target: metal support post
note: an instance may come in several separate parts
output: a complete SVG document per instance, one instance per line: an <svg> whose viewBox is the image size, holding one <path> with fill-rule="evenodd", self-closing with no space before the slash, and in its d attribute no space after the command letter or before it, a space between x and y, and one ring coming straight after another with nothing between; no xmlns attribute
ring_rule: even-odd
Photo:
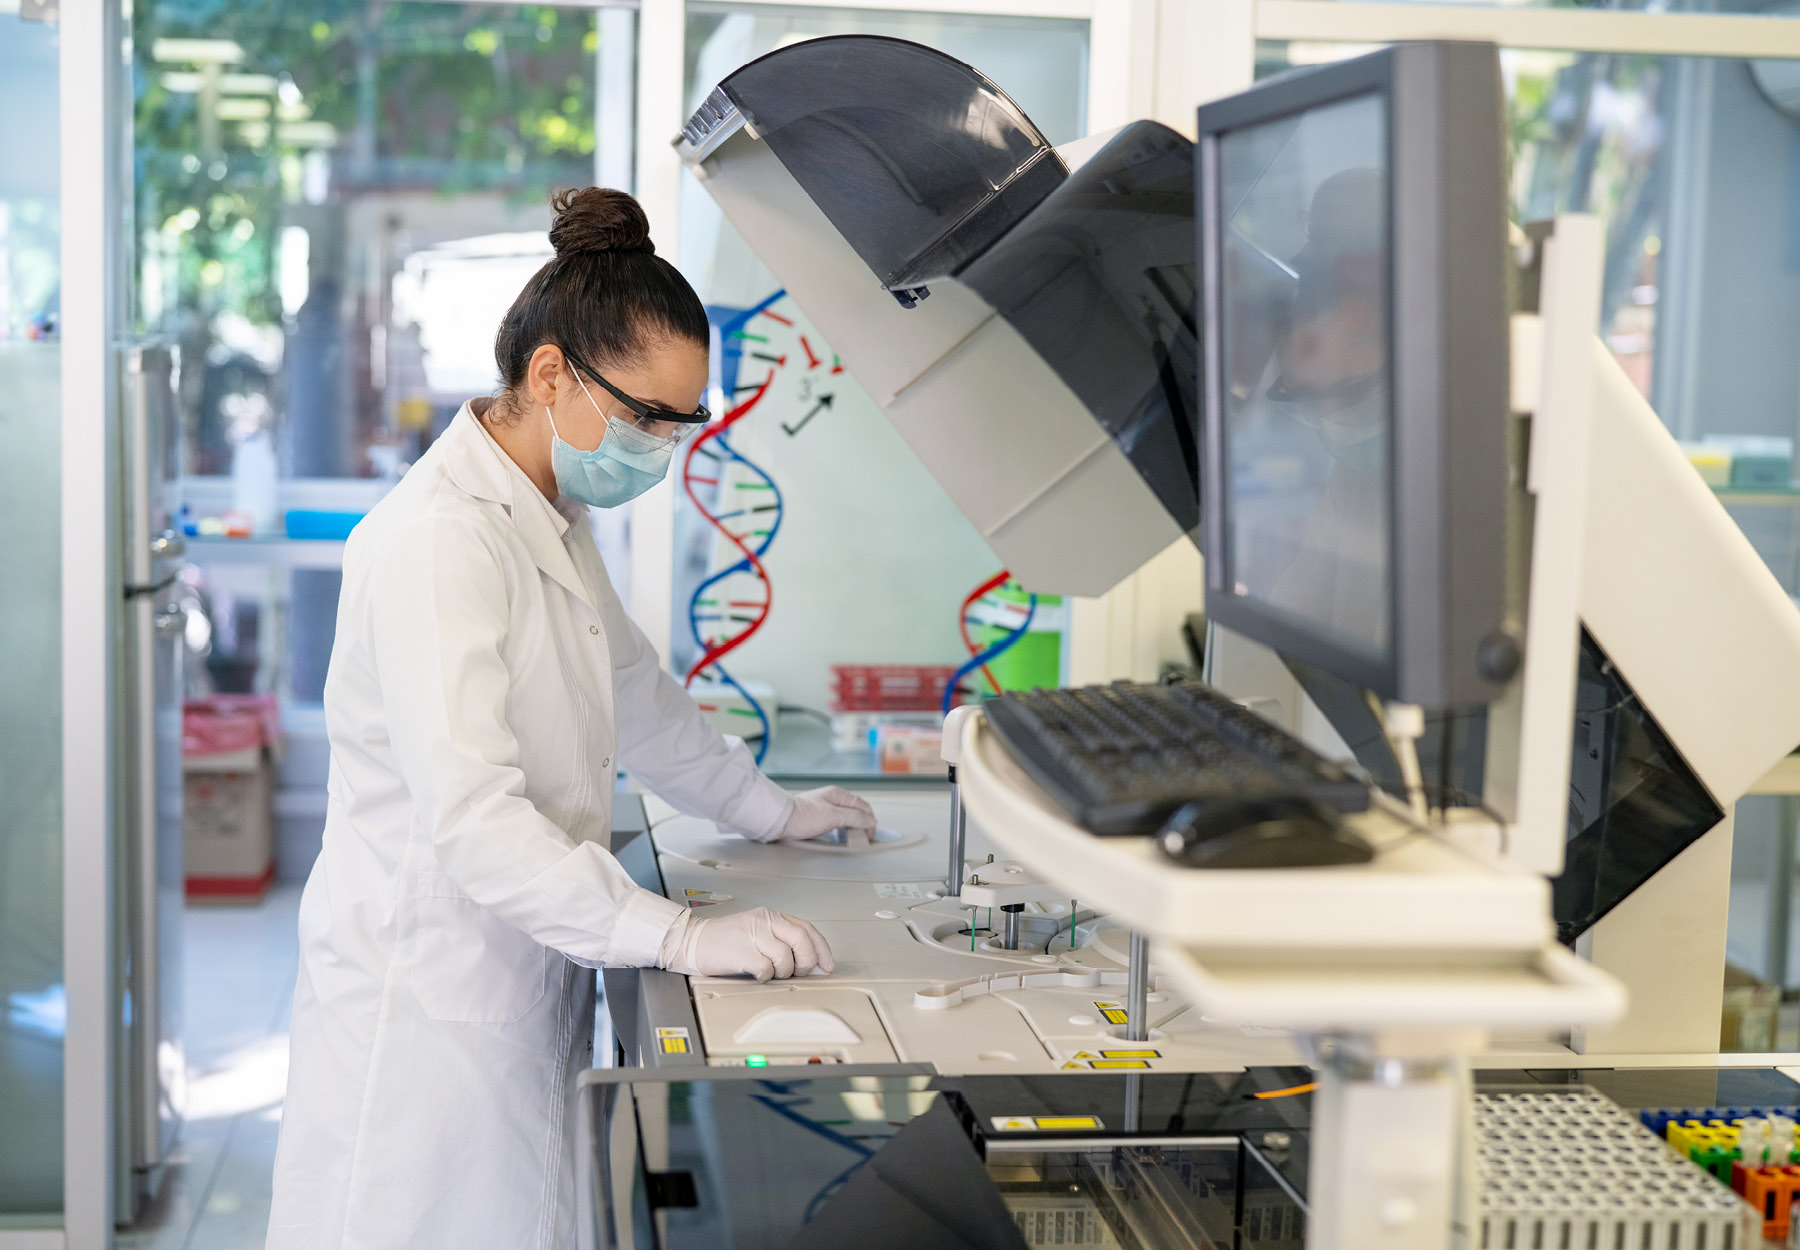
<svg viewBox="0 0 1800 1250"><path fill-rule="evenodd" d="M1145 1041L1149 1039L1148 1012L1148 969L1147 940L1142 933L1134 931L1130 934L1128 966L1126 1041Z"/></svg>
<svg viewBox="0 0 1800 1250"><path fill-rule="evenodd" d="M1007 950L1019 950L1020 913L1023 909L1023 904L1011 904L1000 907L1003 914L1003 947Z"/></svg>
<svg viewBox="0 0 1800 1250"><path fill-rule="evenodd" d="M1800 800L1784 795L1777 800L1777 824L1775 846L1775 861L1771 878L1768 924L1768 949L1764 976L1783 993L1788 989L1794 879L1796 871L1796 834L1800 821Z"/></svg>
<svg viewBox="0 0 1800 1250"><path fill-rule="evenodd" d="M965 867L966 821L955 764L950 764L948 771L950 787L950 828L946 896L952 898L961 897Z"/></svg>
<svg viewBox="0 0 1800 1250"><path fill-rule="evenodd" d="M1142 1075L1137 1072L1125 1072L1124 1077L1124 1088L1123 1127L1126 1132L1137 1132L1141 1130L1142 1114Z"/></svg>
<svg viewBox="0 0 1800 1250"><path fill-rule="evenodd" d="M1321 1039L1308 1168L1309 1212L1307 1242L1308 1250L1439 1250L1454 1244L1453 1214L1459 1207L1458 1189L1475 1183L1471 1171L1459 1165L1463 1118L1472 1114L1471 1094L1448 1058L1399 1058L1381 1054L1369 1038ZM1383 1149L1369 1149L1371 1141L1381 1141Z"/></svg>

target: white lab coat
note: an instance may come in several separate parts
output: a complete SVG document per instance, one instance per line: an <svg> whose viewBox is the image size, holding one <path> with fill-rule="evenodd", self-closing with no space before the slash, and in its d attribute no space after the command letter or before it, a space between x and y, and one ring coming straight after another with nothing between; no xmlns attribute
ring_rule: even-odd
<svg viewBox="0 0 1800 1250"><path fill-rule="evenodd" d="M758 771L741 742L721 736L670 677L611 589L579 504L549 503L464 406L444 435L349 538L335 644L324 696L332 763L324 846L303 894L288 1090L275 1167L269 1250L551 1250L574 1245L573 1136L564 1122L572 1078L589 1060L594 967L652 965L681 906L634 885L606 847L618 763L675 805L760 839L775 836L793 801Z"/></svg>

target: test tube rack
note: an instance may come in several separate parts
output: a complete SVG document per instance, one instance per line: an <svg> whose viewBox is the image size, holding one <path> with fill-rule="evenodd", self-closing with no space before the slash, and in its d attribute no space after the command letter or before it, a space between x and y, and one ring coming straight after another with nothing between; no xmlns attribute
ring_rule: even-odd
<svg viewBox="0 0 1800 1250"><path fill-rule="evenodd" d="M1481 1247L1604 1247L1675 1246L1713 1250L1752 1250L1764 1230L1758 1211L1707 1173L1697 1169L1648 1128L1597 1091L1479 1092L1474 1101L1482 1195Z"/></svg>

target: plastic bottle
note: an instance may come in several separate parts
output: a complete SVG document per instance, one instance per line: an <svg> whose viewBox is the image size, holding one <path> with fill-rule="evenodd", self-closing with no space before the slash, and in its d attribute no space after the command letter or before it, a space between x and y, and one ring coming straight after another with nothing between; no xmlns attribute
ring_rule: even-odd
<svg viewBox="0 0 1800 1250"><path fill-rule="evenodd" d="M232 463L233 510L249 516L253 533L258 536L278 535L281 529L278 511L278 465L273 441L267 432L258 431L235 446Z"/></svg>

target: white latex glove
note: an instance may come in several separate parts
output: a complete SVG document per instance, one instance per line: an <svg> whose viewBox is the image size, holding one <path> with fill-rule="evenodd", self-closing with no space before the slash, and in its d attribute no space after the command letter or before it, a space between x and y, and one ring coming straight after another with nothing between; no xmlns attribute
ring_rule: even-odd
<svg viewBox="0 0 1800 1250"><path fill-rule="evenodd" d="M827 786L794 794L794 808L786 824L777 836L777 840L787 841L817 838L841 827L864 830L872 836L877 828L876 819L871 806L866 800L838 786Z"/></svg>
<svg viewBox="0 0 1800 1250"><path fill-rule="evenodd" d="M836 967L826 940L810 922L762 907L749 911L702 918L690 910L680 916L662 940L658 962L662 968L688 975L719 976L749 974L759 981L809 975L816 967L828 973Z"/></svg>

